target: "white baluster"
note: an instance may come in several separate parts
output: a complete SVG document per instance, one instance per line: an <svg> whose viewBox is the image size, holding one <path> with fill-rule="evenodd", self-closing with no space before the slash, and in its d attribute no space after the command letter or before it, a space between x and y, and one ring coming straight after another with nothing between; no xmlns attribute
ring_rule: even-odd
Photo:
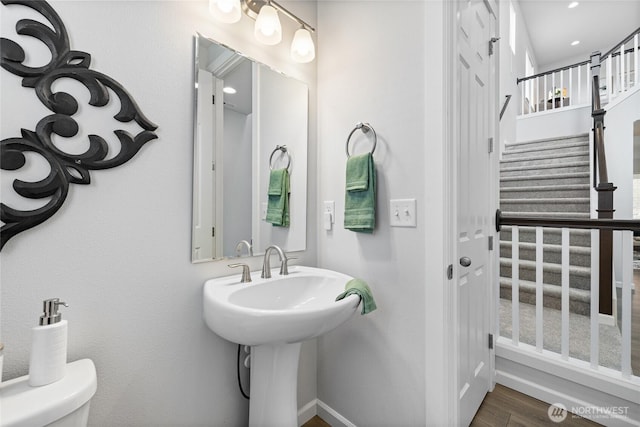
<svg viewBox="0 0 640 427"><path fill-rule="evenodd" d="M581 83L582 65L578 66L578 71L577 75L578 81L578 97L577 102L579 105L582 101L582 87Z"/></svg>
<svg viewBox="0 0 640 427"><path fill-rule="evenodd" d="M556 87L555 78L555 73L552 73L552 82L551 101L551 109L554 109L555 107L555 91Z"/></svg>
<svg viewBox="0 0 640 427"><path fill-rule="evenodd" d="M633 231L622 231L622 307L622 311L621 315L622 319L621 331L622 335L622 351L621 364L622 376L625 378L630 378L632 372L631 365L631 307L631 294L632 278L633 256L633 245L632 241L633 235Z"/></svg>
<svg viewBox="0 0 640 427"><path fill-rule="evenodd" d="M536 227L536 304L536 350L541 353L543 349L543 261L544 263L543 254L543 227Z"/></svg>
<svg viewBox="0 0 640 427"><path fill-rule="evenodd" d="M561 262L562 266L561 281L561 332L561 358L568 361L569 354L569 228L562 228L562 251Z"/></svg>
<svg viewBox="0 0 640 427"><path fill-rule="evenodd" d="M515 346L519 344L519 226L512 226L512 341Z"/></svg>
<svg viewBox="0 0 640 427"><path fill-rule="evenodd" d="M590 301L591 350L590 357L590 365L592 369L598 369L599 361L599 236L600 234L598 229L591 229L591 272Z"/></svg>
<svg viewBox="0 0 640 427"><path fill-rule="evenodd" d="M607 102L611 102L613 95L613 70L612 55L609 55L606 60L606 75L607 87L606 91L607 95Z"/></svg>
<svg viewBox="0 0 640 427"><path fill-rule="evenodd" d="M560 73L560 86L559 103L558 107L561 108L564 106L564 80L564 71L561 70Z"/></svg>
<svg viewBox="0 0 640 427"><path fill-rule="evenodd" d="M640 83L639 62L638 57L640 53L639 48L639 34L635 34L634 39L634 79L636 87Z"/></svg>
<svg viewBox="0 0 640 427"><path fill-rule="evenodd" d="M547 90L547 75L545 75L543 76L544 80L544 85L543 100L542 105L543 103L543 111L546 111L547 109L547 102L546 100L548 95Z"/></svg>
<svg viewBox="0 0 640 427"><path fill-rule="evenodd" d="M521 103L520 114L523 115L525 111L525 91L526 81L520 83L521 95Z"/></svg>
<svg viewBox="0 0 640 427"><path fill-rule="evenodd" d="M572 86L573 78L572 79L574 68L570 68L572 69L569 69L569 90L568 94L569 100L568 104L569 106L572 105L572 99L574 104L575 102L573 91L573 84Z"/></svg>
<svg viewBox="0 0 640 427"><path fill-rule="evenodd" d="M625 90L624 81L625 83L624 74L625 67L624 64L625 61L624 56L624 45L623 43L620 47L618 66L618 92L624 92Z"/></svg>

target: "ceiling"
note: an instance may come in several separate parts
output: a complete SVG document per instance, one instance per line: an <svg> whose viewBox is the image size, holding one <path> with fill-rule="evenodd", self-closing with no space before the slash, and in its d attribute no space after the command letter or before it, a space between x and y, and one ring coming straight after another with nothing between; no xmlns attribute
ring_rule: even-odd
<svg viewBox="0 0 640 427"><path fill-rule="evenodd" d="M527 29L539 70L549 69L549 65L557 66L567 65L577 58L582 56L586 61L593 51L599 50L604 53L628 36L640 26L640 0L579 0L579 5L571 10L567 7L572 0L518 0ZM575 39L581 42L576 46L570 46Z"/></svg>

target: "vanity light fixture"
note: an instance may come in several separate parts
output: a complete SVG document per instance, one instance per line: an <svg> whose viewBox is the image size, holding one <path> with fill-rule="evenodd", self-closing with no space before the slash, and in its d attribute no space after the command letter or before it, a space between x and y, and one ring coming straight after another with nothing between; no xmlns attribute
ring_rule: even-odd
<svg viewBox="0 0 640 427"><path fill-rule="evenodd" d="M315 47L311 34L315 29L279 4L272 0L209 0L209 9L216 20L225 23L234 23L240 21L240 8L248 16L256 20L254 28L254 36L260 42L267 45L276 45L282 41L282 29L278 12L299 23L301 27L295 32L291 47L291 56L294 61L302 63L311 62L315 57Z"/></svg>
<svg viewBox="0 0 640 427"><path fill-rule="evenodd" d="M266 45L275 45L281 42L282 38L282 28L277 11L274 7L267 3L261 7L255 23L254 32L255 39Z"/></svg>

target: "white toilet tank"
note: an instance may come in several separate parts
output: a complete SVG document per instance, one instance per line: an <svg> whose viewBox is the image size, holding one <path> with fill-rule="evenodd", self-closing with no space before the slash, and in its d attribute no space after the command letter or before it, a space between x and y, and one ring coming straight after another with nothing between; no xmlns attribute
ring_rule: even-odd
<svg viewBox="0 0 640 427"><path fill-rule="evenodd" d="M66 427L78 427L87 425L90 401L97 389L97 377L94 363L88 358L66 364L66 374L63 379L48 385L37 387L31 387L28 383L28 375L0 383L0 427L41 427L45 426Z"/></svg>

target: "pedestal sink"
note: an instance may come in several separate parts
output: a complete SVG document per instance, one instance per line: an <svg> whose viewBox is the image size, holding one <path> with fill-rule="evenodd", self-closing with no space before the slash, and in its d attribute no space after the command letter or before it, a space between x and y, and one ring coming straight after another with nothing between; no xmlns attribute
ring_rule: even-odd
<svg viewBox="0 0 640 427"><path fill-rule="evenodd" d="M208 327L221 337L236 343L252 346L251 367L251 393L249 423L250 427L297 427L297 372L301 342L321 335L340 325L354 314L360 301L358 295L351 295L339 301L334 301L351 277L334 271L300 266L290 267L288 275L280 276L277 269L272 270L272 279L262 279L259 272L252 273L252 283L240 283L240 275L206 280L204 287L204 318Z"/></svg>

